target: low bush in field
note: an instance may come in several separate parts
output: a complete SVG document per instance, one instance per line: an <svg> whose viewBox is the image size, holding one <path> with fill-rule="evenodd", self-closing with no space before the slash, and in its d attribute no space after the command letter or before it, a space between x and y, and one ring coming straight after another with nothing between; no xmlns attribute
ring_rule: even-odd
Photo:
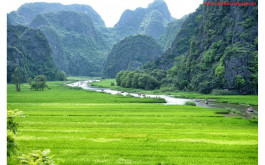
<svg viewBox="0 0 265 165"><path fill-rule="evenodd" d="M226 111L221 111L215 113L217 114L229 114L231 112L228 110L224 110Z"/></svg>
<svg viewBox="0 0 265 165"><path fill-rule="evenodd" d="M196 106L196 103L195 103L191 101L187 101L185 104L185 105Z"/></svg>
<svg viewBox="0 0 265 165"><path fill-rule="evenodd" d="M30 153L26 155L24 154L18 157L19 161L19 164L24 165L26 164L31 165L37 164L38 165L55 165L59 163L54 160L53 161L53 156L48 155L50 154L50 150L48 149L47 149L43 151L37 150L33 151Z"/></svg>

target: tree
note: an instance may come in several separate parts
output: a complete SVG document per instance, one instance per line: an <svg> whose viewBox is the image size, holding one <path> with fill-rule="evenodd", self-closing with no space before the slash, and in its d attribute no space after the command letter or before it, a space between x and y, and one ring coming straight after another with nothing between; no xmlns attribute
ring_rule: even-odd
<svg viewBox="0 0 265 165"><path fill-rule="evenodd" d="M121 79L120 79L124 71L120 71L116 76L116 78L115 78L118 86L122 85L121 84Z"/></svg>
<svg viewBox="0 0 265 165"><path fill-rule="evenodd" d="M44 88L49 86L46 85L46 81L47 79L45 75L39 75L34 78L34 82L31 87L35 89L37 91L40 89L43 91Z"/></svg>
<svg viewBox="0 0 265 165"><path fill-rule="evenodd" d="M132 87L135 88L139 88L138 84L138 80L141 74L139 73L135 73L132 80Z"/></svg>
<svg viewBox="0 0 265 165"><path fill-rule="evenodd" d="M128 75L129 71L124 71L121 76L120 79L120 85L123 87L125 87L127 80L127 73Z"/></svg>
<svg viewBox="0 0 265 165"><path fill-rule="evenodd" d="M18 91L19 93L20 89L20 85L23 81L23 77L20 71L19 67L16 67L15 71L14 72L11 77L11 82L15 84L16 86L16 91Z"/></svg>
<svg viewBox="0 0 265 165"><path fill-rule="evenodd" d="M57 73L56 78L57 80L61 81L65 81L67 78L67 76L65 72L63 71L61 71Z"/></svg>
<svg viewBox="0 0 265 165"><path fill-rule="evenodd" d="M28 82L31 87L32 83L32 78L30 78L32 77L28 78Z"/></svg>
<svg viewBox="0 0 265 165"><path fill-rule="evenodd" d="M134 74L134 72L131 72L127 74L126 80L125 87L128 88L132 87L132 82Z"/></svg>
<svg viewBox="0 0 265 165"><path fill-rule="evenodd" d="M235 75L234 81L234 85L236 89L240 89L241 88L245 85L245 81L243 77L241 75L237 75L236 77Z"/></svg>

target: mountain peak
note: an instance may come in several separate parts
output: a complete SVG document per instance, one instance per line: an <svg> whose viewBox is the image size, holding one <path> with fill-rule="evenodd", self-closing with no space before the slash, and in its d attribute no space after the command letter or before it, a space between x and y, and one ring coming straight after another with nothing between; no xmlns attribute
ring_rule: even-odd
<svg viewBox="0 0 265 165"><path fill-rule="evenodd" d="M167 21L169 21L173 20L173 19L170 13L167 5L165 1L163 0L154 0L154 2L148 5L148 9L151 10L158 10L160 13L161 11L161 13Z"/></svg>

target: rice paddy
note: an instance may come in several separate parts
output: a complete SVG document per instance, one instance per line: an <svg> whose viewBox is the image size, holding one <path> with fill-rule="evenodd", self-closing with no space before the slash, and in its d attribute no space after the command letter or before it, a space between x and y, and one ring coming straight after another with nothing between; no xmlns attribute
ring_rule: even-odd
<svg viewBox="0 0 265 165"><path fill-rule="evenodd" d="M18 154L28 153L33 150L39 150L50 149L54 158L63 160L65 164L69 165L106 164L228 164L258 164L258 124L239 118L229 118L217 113L225 110L209 109L199 107L180 105L168 105L158 104L164 101L160 99L136 98L93 92L65 87L62 82L47 82L51 89L43 91L29 91L27 83L22 86L21 92L15 92L15 86L9 84L7 93L8 105L9 109L18 109L23 111L26 117L17 118L20 125L16 139L19 144L19 149Z"/></svg>

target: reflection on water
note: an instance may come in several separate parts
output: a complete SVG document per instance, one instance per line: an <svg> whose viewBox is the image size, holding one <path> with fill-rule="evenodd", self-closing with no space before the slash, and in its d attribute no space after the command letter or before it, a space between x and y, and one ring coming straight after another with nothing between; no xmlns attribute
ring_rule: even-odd
<svg viewBox="0 0 265 165"><path fill-rule="evenodd" d="M166 103L164 104L173 105L184 105L186 101L192 101L196 103L196 106L209 108L222 109L235 109L238 111L240 111L241 115L245 114L245 118L249 119L250 118L254 115L258 116L258 107L256 106L252 106L254 111L255 112L247 112L246 109L250 106L234 104L224 103L215 102L214 100L209 99L207 104L204 103L205 99L193 99L177 98L165 95L160 95L144 94L140 94L124 92L108 89L106 88L94 87L89 84L95 81L101 81L99 80L89 80L87 81L80 81L70 84L68 84L68 86L75 87L80 87L87 90L95 91L99 92L103 92L115 95L117 94L121 94L125 96L130 95L136 97L140 97L142 98L146 97L151 98L161 98L165 99Z"/></svg>

